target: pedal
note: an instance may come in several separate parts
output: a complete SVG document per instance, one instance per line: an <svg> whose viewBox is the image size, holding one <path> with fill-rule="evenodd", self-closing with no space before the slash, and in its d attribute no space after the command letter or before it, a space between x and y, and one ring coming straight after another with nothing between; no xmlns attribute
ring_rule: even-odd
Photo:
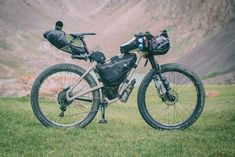
<svg viewBox="0 0 235 157"><path fill-rule="evenodd" d="M107 122L107 120L105 119L101 119L101 121L100 119L98 123L101 124L106 124Z"/></svg>

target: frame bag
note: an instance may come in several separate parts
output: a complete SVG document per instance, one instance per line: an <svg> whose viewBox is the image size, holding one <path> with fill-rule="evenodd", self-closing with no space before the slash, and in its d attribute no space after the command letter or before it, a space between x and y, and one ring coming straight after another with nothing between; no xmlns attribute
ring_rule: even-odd
<svg viewBox="0 0 235 157"><path fill-rule="evenodd" d="M136 61L136 55L134 54L126 54L119 58L118 56L112 57L110 62L107 62L103 64L98 63L97 66L98 72L101 78L102 82L106 85L110 86L115 85L120 85L126 77L128 72L131 70Z"/></svg>
<svg viewBox="0 0 235 157"><path fill-rule="evenodd" d="M128 73L132 69L135 64L137 58L135 54L125 54L121 57L117 57L119 56L112 57L110 61L102 64L100 63L97 64L97 69L101 79L104 85L104 94L110 99L112 99L116 97L118 93L118 89L120 84L124 81Z"/></svg>

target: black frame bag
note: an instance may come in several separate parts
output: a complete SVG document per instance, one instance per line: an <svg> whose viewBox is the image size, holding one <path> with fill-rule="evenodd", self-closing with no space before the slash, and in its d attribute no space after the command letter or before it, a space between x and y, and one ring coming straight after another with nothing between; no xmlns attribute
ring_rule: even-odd
<svg viewBox="0 0 235 157"><path fill-rule="evenodd" d="M106 87L107 86L120 85L124 80L126 78L127 74L133 67L135 63L137 58L135 54L126 54L121 57L116 56L111 58L111 61L103 64L99 63L97 65L98 72L102 81Z"/></svg>
<svg viewBox="0 0 235 157"><path fill-rule="evenodd" d="M103 91L105 96L110 100L116 98L118 94L118 90L120 85L125 79L128 73L132 69L135 64L137 58L135 54L124 54L124 55L120 57L116 56L112 57L111 60L102 64L103 63L98 63L96 67L100 76L100 78L102 81L104 85L104 89Z"/></svg>

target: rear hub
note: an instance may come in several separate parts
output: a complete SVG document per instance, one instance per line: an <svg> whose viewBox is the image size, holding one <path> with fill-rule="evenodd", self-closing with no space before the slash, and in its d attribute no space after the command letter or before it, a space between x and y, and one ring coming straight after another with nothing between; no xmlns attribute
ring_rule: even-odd
<svg viewBox="0 0 235 157"><path fill-rule="evenodd" d="M61 112L59 115L61 117L65 116L64 115L65 110L66 111L67 106L69 106L72 102L72 100L70 101L67 100L67 98L66 94L69 89L70 88L67 88L63 90L58 94L57 100L60 106Z"/></svg>

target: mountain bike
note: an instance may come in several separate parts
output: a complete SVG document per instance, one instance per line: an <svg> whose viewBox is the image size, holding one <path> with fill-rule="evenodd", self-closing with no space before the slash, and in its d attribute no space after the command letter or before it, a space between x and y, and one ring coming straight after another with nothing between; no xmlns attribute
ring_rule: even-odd
<svg viewBox="0 0 235 157"><path fill-rule="evenodd" d="M31 101L32 109L35 115L42 124L49 127L57 127L61 128L68 127L85 127L93 120L100 109L101 117L99 123L107 123L105 116L106 108L111 104L117 101L126 102L134 87L135 81L133 75L141 60L144 59L151 64L151 69L143 79L138 89L137 102L140 114L147 124L156 129L164 129L168 130L177 129L184 129L192 125L198 118L203 110L205 99L205 94L203 85L198 76L188 68L180 64L172 63L160 65L157 61L157 53L163 55L169 50L169 43L165 39L159 42L157 38L162 38L163 35L154 36L149 32L137 34L130 40L121 46L121 53L111 58L106 59L102 52L96 51L89 51L83 38L88 35L95 35L95 33L84 33L70 34L71 40L67 46L71 46L75 39L79 39L83 46L84 53L76 53L71 51L72 58L91 62L91 66L87 70L77 65L64 63L51 66L39 74L32 87L31 94ZM166 36L166 31L161 32Z"/></svg>

